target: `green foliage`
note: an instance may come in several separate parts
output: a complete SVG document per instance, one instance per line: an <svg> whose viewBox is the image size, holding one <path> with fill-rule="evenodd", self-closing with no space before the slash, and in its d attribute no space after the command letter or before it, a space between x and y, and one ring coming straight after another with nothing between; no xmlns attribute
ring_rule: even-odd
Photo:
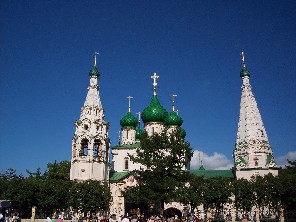
<svg viewBox="0 0 296 222"><path fill-rule="evenodd" d="M223 205L231 202L230 196L231 198L231 192L230 179L226 178L215 178L211 179L205 180L204 199L204 206L206 210L209 208L216 209L215 215L219 215L223 208Z"/></svg>
<svg viewBox="0 0 296 222"><path fill-rule="evenodd" d="M3 180L11 180L19 178L23 178L22 174L18 175L17 174L15 169L9 168L9 169L4 172L6 173L0 173L0 179Z"/></svg>
<svg viewBox="0 0 296 222"><path fill-rule="evenodd" d="M234 196L234 204L236 209L238 210L242 210L244 214L251 210L252 208L255 204L255 196L252 190L252 186L250 182L248 180L244 179L240 179L232 181L232 192Z"/></svg>
<svg viewBox="0 0 296 222"><path fill-rule="evenodd" d="M250 182L252 183L252 189L255 195L255 202L254 202L258 207L258 208L262 210L265 206L266 207L271 210L272 209L279 210L279 209L281 205L281 196L283 191L283 187L282 187L278 177L274 177L272 174L268 174L263 177L259 176L252 178Z"/></svg>
<svg viewBox="0 0 296 222"><path fill-rule="evenodd" d="M285 167L287 168L285 169L281 169L279 172L279 176L281 184L282 184L283 190L281 197L281 200L285 210L290 211L296 211L296 185L295 187L296 181L296 160L292 161L290 161L288 160L289 165Z"/></svg>
<svg viewBox="0 0 296 222"><path fill-rule="evenodd" d="M205 183L205 179L202 177L198 177L192 174L190 174L190 175L187 182L182 189L179 190L179 196L177 197L177 201L185 205L190 205L191 211L191 212L204 202Z"/></svg>
<svg viewBox="0 0 296 222"><path fill-rule="evenodd" d="M111 194L109 188L107 184L104 184L100 183L102 182L89 180L90 181L78 182L73 182L70 192L69 205L84 212L90 211L95 213L96 212L101 211L99 210L105 211L107 210L109 206L109 202L111 201Z"/></svg>
<svg viewBox="0 0 296 222"><path fill-rule="evenodd" d="M70 178L70 172L71 162L69 161L62 161L58 163L56 161L53 163L48 163L47 165L47 169L48 169L44 174L43 176L47 179L67 180L71 179Z"/></svg>
<svg viewBox="0 0 296 222"><path fill-rule="evenodd" d="M37 213L41 212L47 215L54 213L54 211L65 211L70 206L85 210L88 209L93 210L95 213L97 209L106 211L108 209L111 196L110 192L107 186L103 185L96 181L90 181L82 183L77 183L69 180L70 165L70 161L62 161L58 163L56 162L47 164L47 169L43 175L39 167L35 172L27 171L29 175L27 179L16 175L15 170L8 169L0 178L0 199L6 199L19 201L22 204L23 218L27 218L31 217L31 210L33 206L37 207ZM80 207L82 203L84 207Z"/></svg>
<svg viewBox="0 0 296 222"><path fill-rule="evenodd" d="M134 176L139 183L132 191L126 191L126 195L130 200L137 201L141 199L142 202L170 202L178 198L178 193L184 186L189 177L189 172L184 170L191 158L193 154L189 144L181 137L180 130L176 130L173 134L168 134L164 131L161 135L155 134L149 137L145 131L141 137L141 148L137 149L137 156L129 156L133 162L140 163L143 167L142 169L133 171Z"/></svg>

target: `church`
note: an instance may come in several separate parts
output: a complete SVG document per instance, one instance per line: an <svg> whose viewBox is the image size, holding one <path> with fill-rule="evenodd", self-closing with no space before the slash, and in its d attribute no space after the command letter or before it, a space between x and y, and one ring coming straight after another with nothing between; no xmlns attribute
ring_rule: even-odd
<svg viewBox="0 0 296 222"><path fill-rule="evenodd" d="M99 92L99 81L100 73L97 67L96 56L95 52L93 66L89 72L90 83L85 101L80 112L80 117L75 123L76 128L72 141L72 155L71 162L70 179L75 181L96 180L109 183L112 196L112 202L110 206L110 213L119 216L138 212L131 208L121 193L126 187L135 186L137 182L131 175L130 172L140 168L140 165L134 163L130 160L129 155L135 155L137 149L142 147L139 139L143 130L149 135L156 133L160 133L164 130L171 132L177 127L181 129L181 134L185 137L186 133L182 126L183 121L174 106L174 99L175 95L172 95L172 109L170 113L162 106L157 96L157 79L160 77L155 73L151 77L153 81L153 92L150 104L139 114L137 119L131 112L131 96L127 97L129 102L128 107L128 112L120 119L121 131L120 144L111 146L108 134L109 128L109 124L104 118L104 111ZM242 68L240 75L242 82L242 87L240 107L240 113L235 147L233 152L234 162L234 169L224 170L207 170L202 166L197 170L190 170L188 166L183 169L188 170L193 174L207 178L219 177L226 177L234 179L244 178L249 180L253 176L259 175L263 176L271 172L275 177L278 173L277 167L264 125L250 84L250 73L246 67L244 52L242 52ZM178 203L165 203L164 210L171 209L182 213L185 207ZM144 124L144 130L140 128L141 119Z"/></svg>

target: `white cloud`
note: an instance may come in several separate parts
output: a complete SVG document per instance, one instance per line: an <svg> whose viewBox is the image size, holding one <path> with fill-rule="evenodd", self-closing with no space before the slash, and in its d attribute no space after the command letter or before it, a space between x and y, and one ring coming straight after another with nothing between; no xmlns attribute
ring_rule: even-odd
<svg viewBox="0 0 296 222"><path fill-rule="evenodd" d="M228 170L232 168L233 166L233 160L229 160L225 155L220 153L214 152L215 153L211 156L198 150L194 150L193 156L190 163L190 169L197 169L200 167L201 159L203 165L206 170Z"/></svg>
<svg viewBox="0 0 296 222"><path fill-rule="evenodd" d="M233 166L233 160L229 160L225 155L214 151L213 155L209 155L203 152L198 150L194 150L193 156L190 163L190 169L199 169L201 163L201 159L203 165L206 170L224 170L231 169ZM287 165L289 165L287 160L292 161L296 160L296 151L291 151L286 154L275 158L278 167L284 167Z"/></svg>
<svg viewBox="0 0 296 222"><path fill-rule="evenodd" d="M289 165L287 159L290 161L292 161L296 160L296 151L290 151L292 152L288 152L286 155L278 156L280 157L275 157L276 162L279 167L286 167L284 166Z"/></svg>

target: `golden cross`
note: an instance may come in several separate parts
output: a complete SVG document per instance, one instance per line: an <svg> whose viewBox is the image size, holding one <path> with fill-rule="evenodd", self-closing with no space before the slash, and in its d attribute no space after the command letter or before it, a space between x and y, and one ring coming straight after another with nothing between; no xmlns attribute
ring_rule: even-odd
<svg viewBox="0 0 296 222"><path fill-rule="evenodd" d="M171 96L172 98L172 111L175 111L174 103L174 99L177 95L172 94Z"/></svg>
<svg viewBox="0 0 296 222"><path fill-rule="evenodd" d="M96 66L96 55L100 55L99 54L98 52L94 52L94 66Z"/></svg>
<svg viewBox="0 0 296 222"><path fill-rule="evenodd" d="M154 75L150 77L153 79L154 79L153 85L154 87L154 95L156 95L156 91L157 81L156 83L157 78L158 78L160 77L156 75L158 74L154 73Z"/></svg>
<svg viewBox="0 0 296 222"><path fill-rule="evenodd" d="M135 114L138 114L138 122L140 122L141 112L139 112Z"/></svg>
<svg viewBox="0 0 296 222"><path fill-rule="evenodd" d="M244 69L246 67L245 60L245 56L244 52L241 52L242 60L242 64Z"/></svg>
<svg viewBox="0 0 296 222"><path fill-rule="evenodd" d="M134 97L128 96L127 98L129 102L128 108L128 112L132 111L131 110L130 106L131 104L131 99Z"/></svg>

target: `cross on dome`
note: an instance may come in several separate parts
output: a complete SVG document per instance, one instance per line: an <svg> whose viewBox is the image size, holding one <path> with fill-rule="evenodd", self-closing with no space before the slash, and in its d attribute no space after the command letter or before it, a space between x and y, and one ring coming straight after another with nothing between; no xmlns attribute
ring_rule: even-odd
<svg viewBox="0 0 296 222"><path fill-rule="evenodd" d="M141 112L139 112L135 114L138 114L138 122L140 122L141 118Z"/></svg>
<svg viewBox="0 0 296 222"><path fill-rule="evenodd" d="M160 77L156 75L158 74L154 73L154 75L150 77L153 79L154 93L154 95L156 95L156 91L157 81L156 83L157 78L158 78Z"/></svg>
<svg viewBox="0 0 296 222"><path fill-rule="evenodd" d="M178 96L174 94L171 95L172 99L172 111L175 111L174 102L174 98Z"/></svg>
<svg viewBox="0 0 296 222"><path fill-rule="evenodd" d="M131 99L134 97L129 96L127 97L128 101L128 112L131 112L131 107L130 109L131 103Z"/></svg>
<svg viewBox="0 0 296 222"><path fill-rule="evenodd" d="M96 66L96 55L100 55L98 54L100 53L95 51L94 54L94 66Z"/></svg>
<svg viewBox="0 0 296 222"><path fill-rule="evenodd" d="M245 53L243 52L241 52L242 60L242 65L244 69L246 67L245 58Z"/></svg>

